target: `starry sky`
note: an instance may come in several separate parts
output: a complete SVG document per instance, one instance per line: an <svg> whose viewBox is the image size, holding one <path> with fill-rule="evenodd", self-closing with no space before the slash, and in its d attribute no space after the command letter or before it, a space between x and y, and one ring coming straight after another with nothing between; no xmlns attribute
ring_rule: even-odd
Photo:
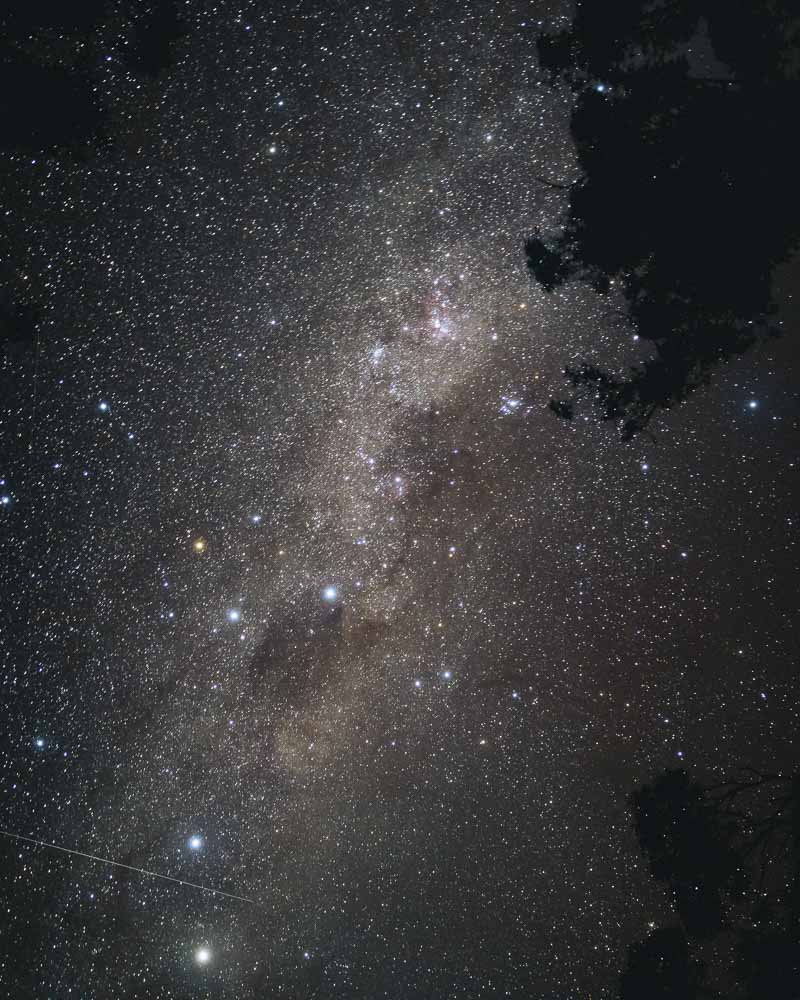
<svg viewBox="0 0 800 1000"><path fill-rule="evenodd" d="M0 405L0 710L6 723L0 750L1 829L130 866L125 868L1 837L0 980L6 995L55 997L610 998L628 944L670 916L639 855L625 800L634 787L671 765L719 780L741 766L788 766L796 714L794 606L797 370L786 338L733 363L710 386L627 445L589 413L569 425L547 411L566 364L591 356L620 367L646 355L613 301L574 284L549 297L528 279L522 244L535 227L557 229L566 194L548 184L578 177L569 135L570 95L548 84L537 67L535 36L570 23L564 3L252 4L190 0L172 66L146 80L127 69L119 21L95 32L97 97L110 118L109 141L91 156L4 154L1 189L20 274L40 289L39 344L4 348ZM781 295L788 327L799 322L790 280ZM140 868L246 899L222 896L133 871Z"/></svg>

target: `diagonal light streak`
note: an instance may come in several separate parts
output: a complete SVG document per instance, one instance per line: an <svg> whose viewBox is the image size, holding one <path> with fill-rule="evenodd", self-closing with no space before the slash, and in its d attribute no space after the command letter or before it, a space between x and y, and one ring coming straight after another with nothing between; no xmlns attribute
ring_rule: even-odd
<svg viewBox="0 0 800 1000"><path fill-rule="evenodd" d="M104 858L39 840L12 832L0 829L0 835L78 856L102 863L117 866L149 876L170 881L177 884L198 889L202 891L249 903L255 904L255 900L205 886L147 870L109 859Z"/></svg>

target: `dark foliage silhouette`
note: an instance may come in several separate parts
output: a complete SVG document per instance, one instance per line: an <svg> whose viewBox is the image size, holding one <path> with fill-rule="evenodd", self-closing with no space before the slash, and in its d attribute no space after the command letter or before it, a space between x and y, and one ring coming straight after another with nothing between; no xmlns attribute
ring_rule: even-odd
<svg viewBox="0 0 800 1000"><path fill-rule="evenodd" d="M566 222L560 235L534 233L525 245L530 272L548 293L572 279L587 281L600 293L618 289L642 340L651 345L653 356L621 378L592 362L564 372L577 393L595 400L604 419L618 422L626 440L645 428L656 411L673 406L706 381L716 365L779 330L770 296L773 268L792 254L800 233L800 203L791 158L781 154L800 89L796 60L798 27L794 5L786 0L740 5L704 0L698 4L625 2L608 9L581 3L571 30L539 41L542 67L569 82L576 99L571 125L582 177L571 189ZM572 416L572 401L559 401L551 408L563 418Z"/></svg>
<svg viewBox="0 0 800 1000"><path fill-rule="evenodd" d="M691 961L686 933L680 928L672 927L655 930L644 941L635 944L629 949L627 966L622 975L619 995L621 1000L640 1000L645 997L649 1000L692 1000L701 995L699 988L703 970Z"/></svg>
<svg viewBox="0 0 800 1000"><path fill-rule="evenodd" d="M654 931L645 941L631 944L620 984L620 1000L637 1000L652 997L746 997L750 1000L789 1000L800 994L800 779L777 774L751 774L712 788L692 781L684 770L668 770L632 794L630 803L635 831L652 876L668 887L679 924ZM736 958L725 969L704 960L723 937L730 941Z"/></svg>
<svg viewBox="0 0 800 1000"><path fill-rule="evenodd" d="M653 786L646 786L634 793L632 800L635 828L642 849L649 861L650 872L656 880L668 882L678 912L689 935L696 938L708 937L720 930L724 917L724 895L726 890L742 892L744 877L744 859L734 845L739 837L736 819L719 813L701 786L691 783L685 771L669 771L658 777Z"/></svg>
<svg viewBox="0 0 800 1000"><path fill-rule="evenodd" d="M36 154L68 151L74 154L88 155L107 141L108 111L98 99L100 74L107 59L121 63L130 71L145 76L155 76L167 68L174 60L175 46L185 33L176 0L165 0L150 7L134 4L116 7L103 0L83 0L79 5L40 1L28 3L14 2L0 13L0 138L0 151ZM122 39L113 51L107 50L105 37L110 34Z"/></svg>

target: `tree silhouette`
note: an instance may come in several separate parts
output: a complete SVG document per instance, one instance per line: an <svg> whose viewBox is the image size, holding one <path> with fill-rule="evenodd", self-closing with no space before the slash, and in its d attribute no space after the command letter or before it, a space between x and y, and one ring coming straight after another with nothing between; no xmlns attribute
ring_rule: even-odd
<svg viewBox="0 0 800 1000"><path fill-rule="evenodd" d="M738 995L753 1000L791 1000L800 994L800 777L750 772L735 780L711 788L692 781L684 770L668 770L632 794L630 803L635 831L653 878L668 885L680 926L658 929L643 942L631 944L620 985L620 1000L654 997L724 997L730 993L717 991L705 982L707 963L702 957L721 935L733 936L736 956L732 967L724 970L723 980L738 983Z"/></svg>
<svg viewBox="0 0 800 1000"><path fill-rule="evenodd" d="M143 76L155 76L168 68L175 59L175 47L186 32L177 0L161 0L157 5L121 4L116 10L105 0L82 0L77 5L40 0L36 2L13 3L0 13L0 85L4 94L13 94L13 98L0 102L0 151L39 155L69 152L74 155L91 156L108 141L109 110L97 100L102 69L107 59L124 65L130 72ZM110 53L107 37L109 33L120 39Z"/></svg>
<svg viewBox="0 0 800 1000"><path fill-rule="evenodd" d="M724 898L726 891L741 892L745 876L744 859L736 846L739 832L736 819L720 812L708 799L701 785L691 783L685 770L672 770L659 776L653 786L645 786L633 794L632 801L635 827L641 848L648 858L651 873L654 878L668 883L679 915L689 936L698 939L709 937L721 929L725 914Z"/></svg>
<svg viewBox="0 0 800 1000"><path fill-rule="evenodd" d="M645 941L632 945L629 950L627 966L622 975L619 994L620 1000L692 1000L702 995L701 985L703 968L691 960L687 938L682 928L672 927L654 930Z"/></svg>
<svg viewBox="0 0 800 1000"><path fill-rule="evenodd" d="M800 943L795 935L786 928L776 927L760 926L742 931L737 959L736 970L737 977L744 983L746 1000L795 1000L800 994Z"/></svg>
<svg viewBox="0 0 800 1000"><path fill-rule="evenodd" d="M578 394L593 397L604 419L619 422L626 440L643 430L657 410L673 406L706 381L715 365L779 330L770 296L773 268L790 255L800 236L800 201L790 158L779 155L800 89L796 61L797 22L793 4L786 0L732 6L718 1L655 3L623 1L612 10L581 3L571 30L539 40L541 66L570 85L576 97L571 126L582 177L571 189L565 226L559 234L534 233L525 246L530 272L547 293L576 278L589 283L599 292L619 291L641 338L652 347L652 358L620 377L591 362L564 372ZM555 413L570 419L572 399L553 403Z"/></svg>

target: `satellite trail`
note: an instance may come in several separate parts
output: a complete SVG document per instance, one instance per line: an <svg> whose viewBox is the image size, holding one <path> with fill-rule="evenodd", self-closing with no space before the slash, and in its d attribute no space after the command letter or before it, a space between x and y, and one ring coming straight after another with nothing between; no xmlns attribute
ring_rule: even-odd
<svg viewBox="0 0 800 1000"><path fill-rule="evenodd" d="M0 829L0 835L85 858L105 864L117 866L149 876L169 881L184 886L195 888L202 891L253 904L256 904L255 900L176 878L129 865L116 861L96 856L7 831Z"/></svg>

